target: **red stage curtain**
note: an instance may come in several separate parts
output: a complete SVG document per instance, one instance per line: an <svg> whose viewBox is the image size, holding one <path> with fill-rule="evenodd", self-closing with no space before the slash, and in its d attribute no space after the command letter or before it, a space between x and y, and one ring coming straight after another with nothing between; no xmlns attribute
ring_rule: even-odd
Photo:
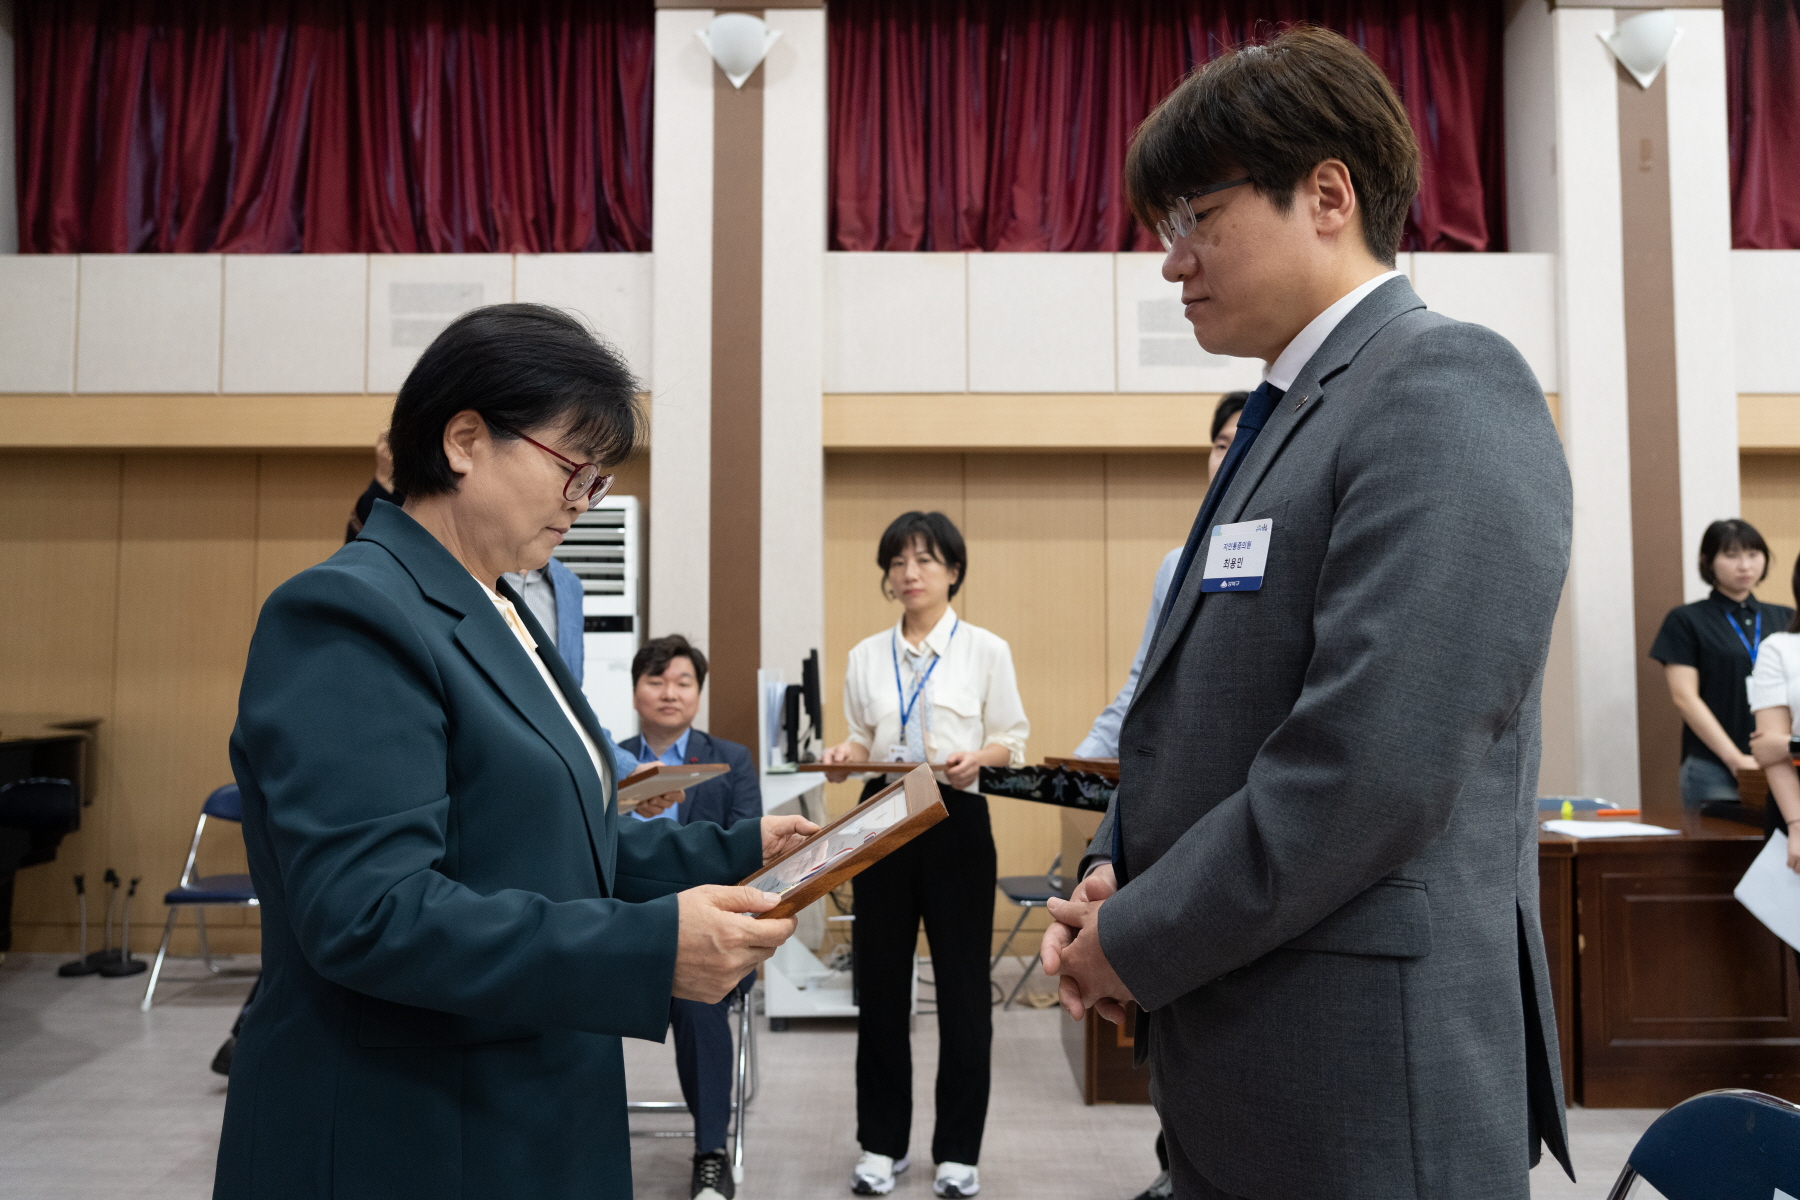
<svg viewBox="0 0 1800 1200"><path fill-rule="evenodd" d="M1793 0L1726 0L1724 7L1728 123L1734 249L1800 249L1800 93L1800 6Z"/></svg>
<svg viewBox="0 0 1800 1200"><path fill-rule="evenodd" d="M477 252L642 251L650 248L650 157L654 18L651 0L392 0L378 5L349 0L17 0L15 24L20 178L20 245L26 252Z"/></svg>
<svg viewBox="0 0 1800 1200"><path fill-rule="evenodd" d="M831 246L841 250L1123 251L1157 249L1154 235L1135 224L1123 202L1121 177L1125 151L1134 128L1195 64L1281 24L1307 20L1345 33L1383 66L1406 105L1424 155L1423 187L1408 221L1405 249L1428 250L1505 250L1502 96L1503 0L1208 0L835 0L830 6Z"/></svg>

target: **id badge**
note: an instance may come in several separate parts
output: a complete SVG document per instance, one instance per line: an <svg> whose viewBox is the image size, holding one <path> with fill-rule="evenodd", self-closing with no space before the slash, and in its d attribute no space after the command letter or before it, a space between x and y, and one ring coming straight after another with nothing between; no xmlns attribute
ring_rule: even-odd
<svg viewBox="0 0 1800 1200"><path fill-rule="evenodd" d="M1254 591L1261 588L1272 534L1272 519L1264 519L1217 526L1213 528L1209 541L1201 585L1203 592Z"/></svg>
<svg viewBox="0 0 1800 1200"><path fill-rule="evenodd" d="M903 763L909 761L908 749L904 743L897 743L890 746L887 761L891 763Z"/></svg>

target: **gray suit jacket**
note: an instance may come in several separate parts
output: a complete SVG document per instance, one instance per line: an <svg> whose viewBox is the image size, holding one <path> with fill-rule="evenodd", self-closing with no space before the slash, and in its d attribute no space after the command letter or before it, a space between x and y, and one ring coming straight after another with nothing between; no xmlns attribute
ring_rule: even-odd
<svg viewBox="0 0 1800 1200"><path fill-rule="evenodd" d="M1219 1189L1256 1200L1325 1195L1338 1200L1525 1200L1541 1138L1568 1167L1556 1035L1537 905L1535 788L1540 749L1540 684L1569 551L1572 501L1566 464L1540 386L1514 347L1492 331L1427 312L1405 280L1392 280L1366 297L1328 337L1271 416L1222 501L1215 523L1271 518L1271 549L1260 591L1201 594L1198 562L1174 597L1121 731L1119 794L1093 845L1121 847L1123 888L1101 911L1102 948L1145 1009L1156 1102L1168 1134Z"/></svg>

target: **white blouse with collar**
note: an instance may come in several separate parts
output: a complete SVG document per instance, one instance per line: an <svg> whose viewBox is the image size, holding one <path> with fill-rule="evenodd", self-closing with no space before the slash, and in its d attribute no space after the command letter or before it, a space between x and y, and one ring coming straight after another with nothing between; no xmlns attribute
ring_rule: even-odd
<svg viewBox="0 0 1800 1200"><path fill-rule="evenodd" d="M999 745L1007 749L1011 766L1022 766L1029 725L1019 694L1009 645L997 635L961 620L951 608L918 647L908 646L899 624L856 645L849 654L843 698L851 742L867 747L872 762L892 761L889 749L902 741L901 720L903 700L911 698L919 676L929 671L922 697L909 715L908 728L923 719L924 745L930 762L941 762L951 753Z"/></svg>

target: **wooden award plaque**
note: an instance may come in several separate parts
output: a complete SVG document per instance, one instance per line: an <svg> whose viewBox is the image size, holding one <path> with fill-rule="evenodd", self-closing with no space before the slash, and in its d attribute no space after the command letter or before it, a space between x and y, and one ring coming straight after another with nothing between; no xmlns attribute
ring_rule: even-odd
<svg viewBox="0 0 1800 1200"><path fill-rule="evenodd" d="M781 896L781 901L761 917L783 918L793 915L947 817L947 811L929 765L920 765L795 848L741 882Z"/></svg>

